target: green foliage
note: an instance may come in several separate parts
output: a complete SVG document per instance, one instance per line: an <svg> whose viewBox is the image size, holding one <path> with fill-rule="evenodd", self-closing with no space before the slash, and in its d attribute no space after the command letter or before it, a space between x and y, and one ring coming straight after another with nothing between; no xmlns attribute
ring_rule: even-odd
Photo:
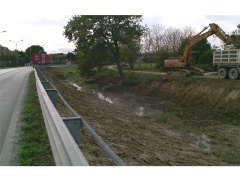
<svg viewBox="0 0 240 180"><path fill-rule="evenodd" d="M13 61L15 62L16 60L16 54L8 49L9 48L0 45L0 53L1 51L0 60L1 62L0 63L4 61L4 63L9 63Z"/></svg>
<svg viewBox="0 0 240 180"><path fill-rule="evenodd" d="M87 58L83 58L85 57L83 55L79 61L78 70L81 76L84 77L88 78L95 75L96 72L94 68L95 66L94 62Z"/></svg>
<svg viewBox="0 0 240 180"><path fill-rule="evenodd" d="M159 68L164 67L164 61L170 57L176 56L176 53L170 52L168 48L162 47L164 48L159 49L156 53L155 59L156 63L156 68Z"/></svg>
<svg viewBox="0 0 240 180"><path fill-rule="evenodd" d="M144 74L132 72L128 72L130 73L126 73L126 77L123 81L122 79L122 84L125 85L129 85L129 86L133 85L137 85L138 84L144 80L146 80L150 81L156 79L158 76L159 78L159 75L151 74Z"/></svg>
<svg viewBox="0 0 240 180"><path fill-rule="evenodd" d="M29 63L28 59L25 57L25 53L22 51L11 51L7 48L0 45L0 67L10 67L23 66L25 62L26 63Z"/></svg>
<svg viewBox="0 0 240 180"><path fill-rule="evenodd" d="M52 54L53 63L56 64L65 64L66 62L67 56L64 54L54 54L53 56Z"/></svg>
<svg viewBox="0 0 240 180"><path fill-rule="evenodd" d="M75 61L76 59L75 54L74 54L71 52L69 52L66 57L69 61Z"/></svg>
<svg viewBox="0 0 240 180"><path fill-rule="evenodd" d="M47 134L43 118L41 112L41 108L40 108L37 94L36 90L34 74L32 73L30 77L30 81L29 90L28 94L27 94L25 102L26 104L22 112L23 116L21 120L25 122L25 125L21 127L21 129L23 133L23 137L21 138L22 146L18 154L19 154L18 164L21 166L50 166L54 165L52 151L51 153L51 148L49 143Z"/></svg>
<svg viewBox="0 0 240 180"><path fill-rule="evenodd" d="M160 114L156 117L156 121L159 123L162 123L168 125L170 127L178 127L183 125L183 123L181 119L177 117L176 112L167 112Z"/></svg>
<svg viewBox="0 0 240 180"><path fill-rule="evenodd" d="M137 59L139 55L140 47L139 41L136 41L132 42L128 43L130 44L125 45L120 49L120 53L121 59L122 60L129 63L130 65L134 65L133 64Z"/></svg>
<svg viewBox="0 0 240 180"><path fill-rule="evenodd" d="M192 55L197 61L198 62L200 63L198 64L212 64L213 62L213 51L211 50L211 46L209 42L208 43L207 39L204 39L198 43L193 47L192 52L193 52Z"/></svg>
<svg viewBox="0 0 240 180"><path fill-rule="evenodd" d="M238 24L237 27L237 29L233 31L230 37L231 37L232 44L234 44L235 48L240 49L240 24Z"/></svg>
<svg viewBox="0 0 240 180"><path fill-rule="evenodd" d="M159 114L157 117L157 121L164 123L167 123L173 119L174 117L172 114L168 113L162 113L164 114Z"/></svg>
<svg viewBox="0 0 240 180"><path fill-rule="evenodd" d="M119 72L121 78L125 78L124 77L120 64L120 54L119 50L121 47L121 45L128 44L134 40L139 40L144 31L144 27L139 24L142 20L141 16L109 16L105 16L87 15L81 16L73 16L72 18L64 28L65 30L62 34L70 41L75 43L76 47L76 51L82 56L84 56L84 60L82 62L90 61L96 66L104 61L109 60L109 55L111 55L111 59L118 65ZM87 63L86 67L89 67L89 63ZM79 68L82 69L82 67Z"/></svg>
<svg viewBox="0 0 240 180"><path fill-rule="evenodd" d="M122 84L127 85L137 85L135 84L139 83L139 78L137 74L133 72L129 73L127 77L122 81Z"/></svg>
<svg viewBox="0 0 240 180"><path fill-rule="evenodd" d="M204 51L200 56L199 63L205 65L203 64L207 64L212 65L213 63L213 51L211 50L209 51Z"/></svg>
<svg viewBox="0 0 240 180"><path fill-rule="evenodd" d="M204 52L211 51L211 45L208 41L207 39L204 39L202 40L193 47L192 51L197 51L200 55L204 53Z"/></svg>

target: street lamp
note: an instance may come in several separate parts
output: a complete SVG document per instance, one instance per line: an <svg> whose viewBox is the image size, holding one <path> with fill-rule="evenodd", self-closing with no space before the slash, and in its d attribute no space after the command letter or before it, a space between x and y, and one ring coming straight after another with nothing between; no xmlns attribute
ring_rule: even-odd
<svg viewBox="0 0 240 180"><path fill-rule="evenodd" d="M8 41L16 43L16 51L17 49L17 44L22 41L24 40L16 41L18 42L10 40Z"/></svg>
<svg viewBox="0 0 240 180"><path fill-rule="evenodd" d="M18 58L17 45L17 44L22 41L24 40L20 40L16 42L17 41L8 40L11 42L17 43L16 44L16 52L17 64L18 66Z"/></svg>

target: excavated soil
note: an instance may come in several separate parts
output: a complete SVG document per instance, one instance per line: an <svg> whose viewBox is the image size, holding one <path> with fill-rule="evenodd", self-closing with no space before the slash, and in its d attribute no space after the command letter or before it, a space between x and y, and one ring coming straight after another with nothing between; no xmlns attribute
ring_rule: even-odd
<svg viewBox="0 0 240 180"><path fill-rule="evenodd" d="M196 166L231 165L230 161L223 154L229 151L228 147L234 147L234 143L238 140L239 131L239 126L231 124L222 124L219 118L206 112L205 116L202 112L206 109L197 111L198 108L190 109L197 105L187 106L185 102L173 98L173 91L179 84L170 83L167 79L161 82L143 82L133 87L125 87L121 89L119 81L114 77L100 77L89 82L91 87L104 87L105 91L109 97L115 97L116 103L110 102L99 98L89 91L84 91L74 86L71 79L67 79L62 72L58 72L55 68L51 68L42 71L49 81L53 83L73 109L79 114L128 166ZM81 150L88 161L90 165L99 165L104 166L115 165L112 161L96 143L88 133L86 129L82 128L82 143ZM57 109L61 116L68 117L72 116L58 98L57 105ZM236 97L238 92L229 95L229 99ZM202 86L199 91L204 94L206 87ZM164 88L168 88L168 93L158 91ZM229 137L222 135L227 128ZM193 90L192 94L196 93L200 95ZM222 93L218 90L216 93ZM191 91L190 86L188 91ZM206 116L211 118L205 118Z"/></svg>

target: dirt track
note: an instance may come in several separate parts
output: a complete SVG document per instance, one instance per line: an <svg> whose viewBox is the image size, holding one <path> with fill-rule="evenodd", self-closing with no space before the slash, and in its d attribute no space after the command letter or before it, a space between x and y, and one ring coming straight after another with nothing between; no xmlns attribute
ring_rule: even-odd
<svg viewBox="0 0 240 180"><path fill-rule="evenodd" d="M70 81L65 79L62 73L55 72L53 68L43 71L48 80L53 83L73 109L79 113L84 119L128 166L167 166L171 165L176 166L186 166L199 165L203 166L208 165L228 165L225 162L197 148L192 147L187 143L174 135L166 132L166 130L157 123L155 118L150 115L141 116L137 115L130 106L116 103L117 104L112 104L97 98L93 95L89 93L77 90ZM85 129L83 129L82 138L82 145L81 149L88 161L90 165L99 165L103 166L108 165L114 165L112 161L108 157L94 141L89 135ZM153 102L159 108L167 108L172 103L153 97L147 96L145 97L127 92L118 96L125 100L125 102L130 101L143 102L150 110ZM61 116L71 116L59 101L58 102L57 108L60 112Z"/></svg>

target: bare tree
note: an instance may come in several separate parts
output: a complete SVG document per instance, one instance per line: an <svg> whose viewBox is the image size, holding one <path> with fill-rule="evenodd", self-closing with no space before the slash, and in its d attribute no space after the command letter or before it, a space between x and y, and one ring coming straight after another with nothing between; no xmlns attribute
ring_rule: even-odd
<svg viewBox="0 0 240 180"><path fill-rule="evenodd" d="M153 24L151 28L148 29L144 36L142 40L142 44L141 53L144 54L146 59L150 62L154 61L156 54L156 53L160 48L162 46L163 42L164 26L157 24ZM151 67L151 64L150 65Z"/></svg>
<svg viewBox="0 0 240 180"><path fill-rule="evenodd" d="M159 58L159 51L164 51L165 56L166 56L166 52L170 55L180 55L179 50L183 43L185 42L194 36L195 32L195 31L191 26L187 26L181 29L172 27L166 28L163 26L158 24L154 24L151 28L148 29L142 40L142 48L141 50L142 54L145 54L145 57L149 60L153 60L157 61Z"/></svg>

